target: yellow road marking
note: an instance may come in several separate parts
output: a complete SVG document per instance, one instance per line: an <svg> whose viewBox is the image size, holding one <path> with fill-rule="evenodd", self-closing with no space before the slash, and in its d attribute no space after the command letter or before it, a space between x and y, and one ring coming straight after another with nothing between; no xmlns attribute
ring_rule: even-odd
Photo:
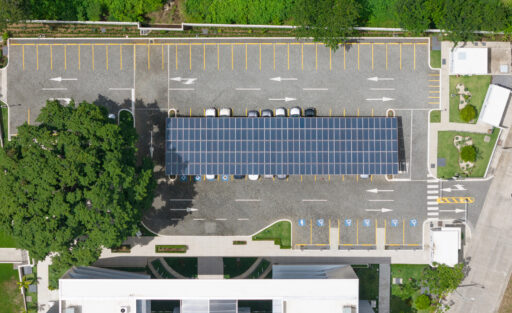
<svg viewBox="0 0 512 313"><path fill-rule="evenodd" d="M147 45L147 67L149 71L150 69L150 45Z"/></svg>
<svg viewBox="0 0 512 313"><path fill-rule="evenodd" d="M54 45L50 45L50 56L51 70L53 70L53 48L52 50L53 46Z"/></svg>
<svg viewBox="0 0 512 313"><path fill-rule="evenodd" d="M430 82L440 82L440 80L427 80Z"/></svg>
<svg viewBox="0 0 512 313"><path fill-rule="evenodd" d="M234 47L235 46L231 45L231 67L233 71L234 69Z"/></svg>
<svg viewBox="0 0 512 313"><path fill-rule="evenodd" d="M273 66L274 72L276 68L275 51L275 43L273 46Z"/></svg>
<svg viewBox="0 0 512 313"><path fill-rule="evenodd" d="M310 244L312 244L312 219L310 219Z"/></svg>
<svg viewBox="0 0 512 313"><path fill-rule="evenodd" d="M106 70L108 71L109 62L108 61L108 46L106 46Z"/></svg>
<svg viewBox="0 0 512 313"><path fill-rule="evenodd" d="M385 45L386 53L386 71L388 68L388 44Z"/></svg>
<svg viewBox="0 0 512 313"><path fill-rule="evenodd" d="M400 71L402 68L402 43L400 43Z"/></svg>
<svg viewBox="0 0 512 313"><path fill-rule="evenodd" d="M192 67L191 52L191 45L189 45L189 68L191 71Z"/></svg>
<svg viewBox="0 0 512 313"><path fill-rule="evenodd" d="M332 69L332 50L333 49L329 48L329 53L330 51L329 56L329 68L331 72Z"/></svg>
<svg viewBox="0 0 512 313"><path fill-rule="evenodd" d="M430 85L427 87L434 88L438 88L441 86L437 85Z"/></svg>
<svg viewBox="0 0 512 313"><path fill-rule="evenodd" d="M374 108L372 108L371 111L371 115L373 118L374 114Z"/></svg>
<svg viewBox="0 0 512 313"><path fill-rule="evenodd" d="M346 114L346 110L344 107L343 111L343 115L345 118Z"/></svg>
<svg viewBox="0 0 512 313"><path fill-rule="evenodd" d="M124 69L123 68L122 53L122 45L119 46L120 50L120 70Z"/></svg>
<svg viewBox="0 0 512 313"><path fill-rule="evenodd" d="M433 74L428 74L428 76L438 76L440 75L435 73Z"/></svg>
<svg viewBox="0 0 512 313"><path fill-rule="evenodd" d="M374 46L372 43L371 48L372 46L372 70L374 70Z"/></svg>
<svg viewBox="0 0 512 313"><path fill-rule="evenodd" d="M344 57L344 69L346 69L346 46L344 43L343 47Z"/></svg>
<svg viewBox="0 0 512 313"><path fill-rule="evenodd" d="M248 66L248 60L247 62L248 56L247 58L248 52L248 47L246 43L245 46L245 69L247 72Z"/></svg>
<svg viewBox="0 0 512 313"><path fill-rule="evenodd" d="M329 229L328 240L330 246L331 240L330 235L331 221L329 218L329 224L328 222Z"/></svg>
<svg viewBox="0 0 512 313"><path fill-rule="evenodd" d="M377 243L377 229L378 221L379 220L375 219L375 246Z"/></svg>
<svg viewBox="0 0 512 313"><path fill-rule="evenodd" d="M474 203L474 197L441 197L436 199L438 203L451 204L459 204L470 203Z"/></svg>
<svg viewBox="0 0 512 313"><path fill-rule="evenodd" d="M429 93L440 93L440 91L438 90L429 90Z"/></svg>
<svg viewBox="0 0 512 313"><path fill-rule="evenodd" d="M413 65L414 71L416 68L416 44L413 45L414 49Z"/></svg>
<svg viewBox="0 0 512 313"><path fill-rule="evenodd" d="M315 70L318 70L318 44L315 44Z"/></svg>
<svg viewBox="0 0 512 313"><path fill-rule="evenodd" d="M94 44L92 47L92 68L93 72L95 68L94 55Z"/></svg>
<svg viewBox="0 0 512 313"><path fill-rule="evenodd" d="M287 49L287 67L289 71L290 68L290 45L288 42Z"/></svg>
<svg viewBox="0 0 512 313"><path fill-rule="evenodd" d="M341 244L340 231L340 219L338 219L338 240L339 244Z"/></svg>
<svg viewBox="0 0 512 313"><path fill-rule="evenodd" d="M25 69L25 63L24 61L25 57L25 53L24 49L25 51L24 47L26 46L22 46L22 67L24 71Z"/></svg>
<svg viewBox="0 0 512 313"><path fill-rule="evenodd" d="M304 67L303 66L303 56L304 56L303 52L304 44L301 44L301 69L302 71Z"/></svg>
<svg viewBox="0 0 512 313"><path fill-rule="evenodd" d="M359 244L358 228L359 223L358 222L358 218L356 221L356 228L357 226L356 235L356 244Z"/></svg>
<svg viewBox="0 0 512 313"><path fill-rule="evenodd" d="M165 64L164 59L164 45L161 45L161 59L162 57L161 62L162 70L164 70L164 62Z"/></svg>
<svg viewBox="0 0 512 313"><path fill-rule="evenodd" d="M80 58L81 60L80 53L80 46L78 46L78 70L82 69L81 68L81 63Z"/></svg>
<svg viewBox="0 0 512 313"><path fill-rule="evenodd" d="M360 45L357 45L358 49L357 50L357 68L359 71L360 67Z"/></svg>
<svg viewBox="0 0 512 313"><path fill-rule="evenodd" d="M405 244L405 220L403 220L403 233L402 244L406 245Z"/></svg>
<svg viewBox="0 0 512 313"><path fill-rule="evenodd" d="M64 45L64 70L67 70L67 45Z"/></svg>
<svg viewBox="0 0 512 313"><path fill-rule="evenodd" d="M434 99L440 99L440 97L434 96L430 96L427 98Z"/></svg>
<svg viewBox="0 0 512 313"><path fill-rule="evenodd" d="M135 71L136 69L136 47L137 46L133 45L133 67Z"/></svg>
<svg viewBox="0 0 512 313"><path fill-rule="evenodd" d="M178 45L176 45L175 48L175 65L177 71L178 69Z"/></svg>
<svg viewBox="0 0 512 313"><path fill-rule="evenodd" d="M344 181L344 175L342 175L342 181Z"/></svg>
<svg viewBox="0 0 512 313"><path fill-rule="evenodd" d="M27 111L27 122L30 126L30 108L28 108Z"/></svg>

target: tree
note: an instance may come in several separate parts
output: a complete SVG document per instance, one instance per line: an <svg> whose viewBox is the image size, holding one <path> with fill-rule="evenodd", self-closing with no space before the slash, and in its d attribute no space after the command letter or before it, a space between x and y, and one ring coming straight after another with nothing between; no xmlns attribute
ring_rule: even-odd
<svg viewBox="0 0 512 313"><path fill-rule="evenodd" d="M18 135L0 151L0 229L13 236L21 249L27 249L35 260L41 260L54 251L58 255L60 265L87 265L96 260L102 248L118 246L129 236L135 234L143 211L151 202L155 183L150 162L140 166L136 165L135 149L136 136L122 136L127 133L108 119L106 110L85 102L77 106L73 103L64 107L56 101L48 101L37 119L39 126L24 124L18 128Z"/></svg>
<svg viewBox="0 0 512 313"><path fill-rule="evenodd" d="M0 0L0 31L3 31L7 26L7 24L16 22L23 18L24 16L23 12L21 8L21 0Z"/></svg>
<svg viewBox="0 0 512 313"><path fill-rule="evenodd" d="M426 29L428 29L431 22L430 17L429 11L425 9L427 0L397 0L395 3L395 8L398 21L400 27L405 29L411 32L416 35L422 34Z"/></svg>
<svg viewBox="0 0 512 313"><path fill-rule="evenodd" d="M461 148L460 155L461 159L466 162L474 162L476 161L477 151L475 147L476 146L470 145L469 146L465 146Z"/></svg>
<svg viewBox="0 0 512 313"><path fill-rule="evenodd" d="M429 292L434 295L436 295L441 298L448 293L456 289L464 277L463 264L458 264L453 267L448 266L443 264L439 264L434 262L433 265L437 267L428 268L424 273L425 285L429 288Z"/></svg>
<svg viewBox="0 0 512 313"><path fill-rule="evenodd" d="M476 109L473 105L468 104L461 110L460 111L460 116L463 121L468 122L469 122L475 119L477 114Z"/></svg>
<svg viewBox="0 0 512 313"><path fill-rule="evenodd" d="M348 38L354 34L354 29L360 16L361 6L356 0L320 0L316 1L302 0L297 0L293 12L294 23L298 26L296 33L297 38L307 38L312 37L315 42L322 42L328 47L335 51L339 48L339 44L346 42Z"/></svg>
<svg viewBox="0 0 512 313"><path fill-rule="evenodd" d="M428 295L423 294L419 296L414 300L414 307L419 310L423 310L428 309L431 305L431 301Z"/></svg>

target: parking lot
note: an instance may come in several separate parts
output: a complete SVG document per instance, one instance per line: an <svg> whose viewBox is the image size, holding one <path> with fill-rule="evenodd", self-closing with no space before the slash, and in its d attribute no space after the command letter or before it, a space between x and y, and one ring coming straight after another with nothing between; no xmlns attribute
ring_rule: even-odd
<svg viewBox="0 0 512 313"><path fill-rule="evenodd" d="M149 40L117 39L49 40L15 40L10 43L8 74L9 132L15 136L17 127L25 122L33 123L47 98L85 100L104 105L114 114L123 109L133 110L139 135L139 152L141 156L148 155L155 161L159 183L153 209L145 215L144 222L149 228L165 235L250 235L278 219L292 220L294 246L329 245L335 235L342 249L373 248L376 243L376 228L386 228L386 245L413 248L421 244L421 225L427 216L427 123L428 111L439 106L439 74L428 66L428 43L424 40L358 40L333 51L319 44L288 39L213 39L183 40L161 39ZM168 110L174 107L180 116L202 116L207 107L231 107L235 116L245 116L248 110L272 109L291 106L316 107L319 116L383 116L391 107L400 119L401 154L406 165L403 172L396 177L408 182L388 182L382 177L360 178L356 176L310 176L290 177L285 182L271 179L252 181L218 177L218 181L195 180L188 177L171 185L166 182L163 175L165 122ZM338 228L337 235L328 230ZM373 189L386 191L373 193Z"/></svg>

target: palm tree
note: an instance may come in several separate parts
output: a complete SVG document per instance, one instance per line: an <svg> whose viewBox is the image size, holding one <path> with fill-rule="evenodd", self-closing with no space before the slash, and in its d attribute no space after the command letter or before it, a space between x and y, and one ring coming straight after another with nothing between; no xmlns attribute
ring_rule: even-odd
<svg viewBox="0 0 512 313"><path fill-rule="evenodd" d="M27 276L23 276L21 281L17 282L18 285L20 289L28 289L28 286L32 284L34 280L33 278L27 278Z"/></svg>

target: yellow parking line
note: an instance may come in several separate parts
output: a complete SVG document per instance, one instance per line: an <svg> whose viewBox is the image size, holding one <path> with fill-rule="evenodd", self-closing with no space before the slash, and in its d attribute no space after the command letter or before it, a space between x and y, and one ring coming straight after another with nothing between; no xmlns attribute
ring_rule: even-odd
<svg viewBox="0 0 512 313"><path fill-rule="evenodd" d="M427 80L430 82L440 82L440 80Z"/></svg>
<svg viewBox="0 0 512 313"><path fill-rule="evenodd" d="M405 244L405 220L403 220L403 236L402 240L403 238L402 243L403 244Z"/></svg>
<svg viewBox="0 0 512 313"><path fill-rule="evenodd" d="M371 59L372 63L372 70L374 70L374 45L372 44L371 48L372 46L372 61Z"/></svg>
<svg viewBox="0 0 512 313"><path fill-rule="evenodd" d="M433 74L428 74L428 76L439 76L439 74L435 73Z"/></svg>
<svg viewBox="0 0 512 313"><path fill-rule="evenodd" d="M275 55L275 43L273 46L273 66L274 72L276 68Z"/></svg>
<svg viewBox="0 0 512 313"><path fill-rule="evenodd" d="M123 68L122 53L122 45L119 45L120 51L120 70L124 69Z"/></svg>
<svg viewBox="0 0 512 313"><path fill-rule="evenodd" d="M439 104L439 102L428 102L428 104Z"/></svg>
<svg viewBox="0 0 512 313"><path fill-rule="evenodd" d="M192 70L192 66L191 51L191 45L189 45L189 69Z"/></svg>
<svg viewBox="0 0 512 313"><path fill-rule="evenodd" d="M150 49L150 45L147 45L147 67L149 71L150 69L150 51L151 53Z"/></svg>
<svg viewBox="0 0 512 313"><path fill-rule="evenodd" d="M248 56L247 58L248 52L248 47L246 43L245 46L245 69L247 72L248 66L248 60L247 62Z"/></svg>
<svg viewBox="0 0 512 313"><path fill-rule="evenodd" d="M290 68L290 45L288 42L287 49L287 67L289 71Z"/></svg>
<svg viewBox="0 0 512 313"><path fill-rule="evenodd" d="M164 46L162 43L161 48L161 62L162 70L164 70Z"/></svg>
<svg viewBox="0 0 512 313"><path fill-rule="evenodd" d="M433 96L429 96L428 98L435 99L440 99L440 97Z"/></svg>
<svg viewBox="0 0 512 313"><path fill-rule="evenodd" d="M262 56L261 49L262 45L260 43L259 48L259 69L261 72L261 64Z"/></svg>
<svg viewBox="0 0 512 313"><path fill-rule="evenodd" d="M175 48L175 56L176 70L178 70L178 45L176 45Z"/></svg>
<svg viewBox="0 0 512 313"><path fill-rule="evenodd" d="M388 44L385 45L386 53L386 71L388 68Z"/></svg>
<svg viewBox="0 0 512 313"><path fill-rule="evenodd" d="M67 45L64 45L64 70L67 70Z"/></svg>
<svg viewBox="0 0 512 313"><path fill-rule="evenodd" d="M346 69L346 46L344 43L343 47L344 55L344 69Z"/></svg>
<svg viewBox="0 0 512 313"><path fill-rule="evenodd" d="M441 86L437 85L428 85L429 88L438 88Z"/></svg>
<svg viewBox="0 0 512 313"><path fill-rule="evenodd" d="M312 219L310 219L310 244L312 244Z"/></svg>
<svg viewBox="0 0 512 313"><path fill-rule="evenodd" d="M22 46L22 67L24 71L25 69L25 63L24 61L25 57L25 53L24 49L25 51L24 47L26 46Z"/></svg>
<svg viewBox="0 0 512 313"><path fill-rule="evenodd" d="M30 126L30 108L28 108L27 111L27 122Z"/></svg>
<svg viewBox="0 0 512 313"><path fill-rule="evenodd" d="M106 70L108 71L109 62L108 59L108 44L106 47Z"/></svg>
<svg viewBox="0 0 512 313"><path fill-rule="evenodd" d="M384 242L386 245L386 232L387 228L386 230L387 222L388 221L384 220Z"/></svg>
<svg viewBox="0 0 512 313"><path fill-rule="evenodd" d="M413 45L414 49L412 50L414 50L413 65L414 71L416 68L416 44Z"/></svg>
<svg viewBox="0 0 512 313"><path fill-rule="evenodd" d="M332 50L333 49L329 48L329 53L330 51L329 58L329 66L330 64L329 68L331 72L332 68Z"/></svg>
<svg viewBox="0 0 512 313"><path fill-rule="evenodd" d="M440 91L438 90L429 90L429 93L440 93Z"/></svg>
<svg viewBox="0 0 512 313"><path fill-rule="evenodd" d="M358 218L356 221L356 244L359 244L358 228Z"/></svg>
<svg viewBox="0 0 512 313"><path fill-rule="evenodd" d="M357 50L357 68L359 71L360 67L360 45L357 45L358 49Z"/></svg>
<svg viewBox="0 0 512 313"><path fill-rule="evenodd" d="M341 244L340 231L340 219L338 219L338 240L339 244Z"/></svg>
<svg viewBox="0 0 512 313"><path fill-rule="evenodd" d="M233 71L234 69L234 47L235 46L231 45L231 67Z"/></svg>
<svg viewBox="0 0 512 313"><path fill-rule="evenodd" d="M315 70L318 70L318 44L315 44Z"/></svg>
<svg viewBox="0 0 512 313"><path fill-rule="evenodd" d="M329 229L329 233L328 240L330 246L331 240L330 231L331 225L331 221L329 218L329 224L328 222Z"/></svg>
<svg viewBox="0 0 512 313"><path fill-rule="evenodd" d="M82 69L81 68L81 63L80 58L81 60L80 53L80 46L78 46L78 70Z"/></svg>
<svg viewBox="0 0 512 313"><path fill-rule="evenodd" d="M402 43L400 43L400 71L402 68Z"/></svg>
<svg viewBox="0 0 512 313"><path fill-rule="evenodd" d="M342 175L342 181L344 181L344 175Z"/></svg>
<svg viewBox="0 0 512 313"><path fill-rule="evenodd" d="M53 70L53 45L50 45L50 59L51 63L50 61L51 65L50 63L51 67L51 70Z"/></svg>
<svg viewBox="0 0 512 313"><path fill-rule="evenodd" d="M133 45L133 67L135 71L136 69L136 45Z"/></svg>
<svg viewBox="0 0 512 313"><path fill-rule="evenodd" d="M304 69L303 62L304 53L303 52L304 45L302 42L301 47L301 70L302 70Z"/></svg>

